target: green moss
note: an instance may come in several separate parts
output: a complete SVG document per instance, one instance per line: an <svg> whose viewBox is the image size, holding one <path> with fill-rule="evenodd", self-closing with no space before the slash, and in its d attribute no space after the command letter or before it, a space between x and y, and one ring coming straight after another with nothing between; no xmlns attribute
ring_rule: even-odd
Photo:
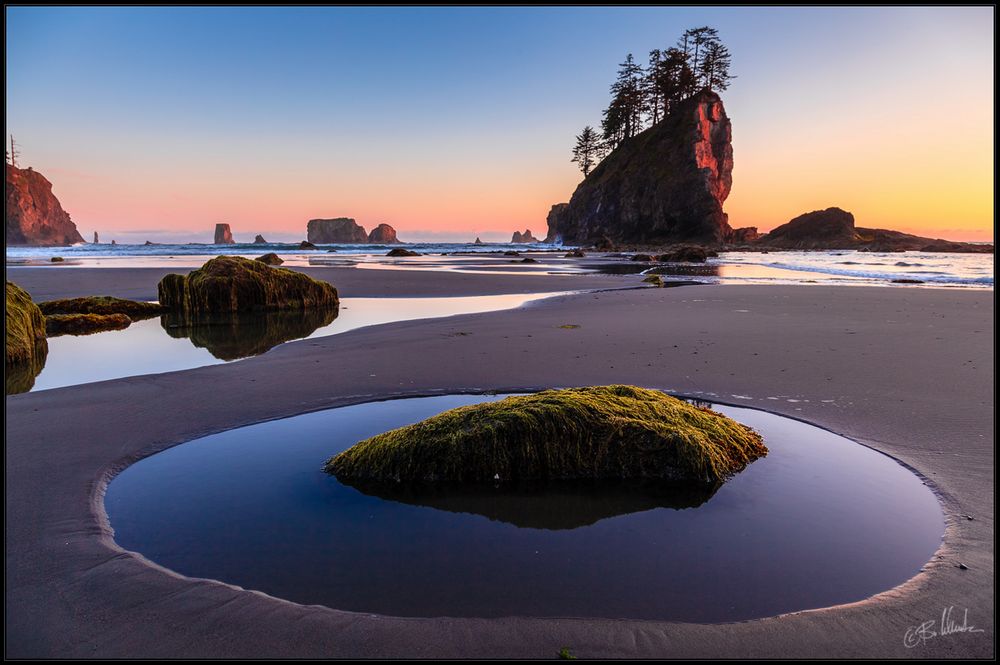
<svg viewBox="0 0 1000 665"><path fill-rule="evenodd" d="M183 314L170 313L162 317L160 323L170 336L176 338L189 338L194 346L207 349L214 357L227 361L261 354L284 342L307 337L317 329L330 324L339 315L336 307L301 310L233 313L202 317L192 324Z"/></svg>
<svg viewBox="0 0 1000 665"><path fill-rule="evenodd" d="M653 274L645 277L643 280L644 283L650 283L658 287L665 287L665 282L659 274Z"/></svg>
<svg viewBox="0 0 1000 665"><path fill-rule="evenodd" d="M233 312L262 311L288 309L326 308L340 306L337 291L331 284L313 279L299 272L277 267L272 267L258 261L232 256L220 256L206 262L202 267L186 275L168 274L159 282L158 289L160 303L172 311L182 313L192 320L208 315Z"/></svg>
<svg viewBox="0 0 1000 665"><path fill-rule="evenodd" d="M759 435L751 429L709 409L699 408L661 392L626 385L614 385L549 391L454 409L420 422L372 437L327 460L326 470L345 482L477 483L580 479L657 479L711 484L724 480L767 452Z"/></svg>
<svg viewBox="0 0 1000 665"><path fill-rule="evenodd" d="M129 316L119 313L114 314L56 314L45 316L45 323L46 331L49 337L64 335L87 335L107 331L127 328L132 322Z"/></svg>
<svg viewBox="0 0 1000 665"><path fill-rule="evenodd" d="M5 317L6 333L6 365L44 363L47 347L44 317L38 306L33 303L29 294L12 282L6 281Z"/></svg>
<svg viewBox="0 0 1000 665"><path fill-rule="evenodd" d="M43 314L47 315L62 314L91 314L100 315L123 314L134 320L139 320L156 316L166 311L162 304L124 299L108 296L91 296L77 298L56 300L39 303L39 307Z"/></svg>

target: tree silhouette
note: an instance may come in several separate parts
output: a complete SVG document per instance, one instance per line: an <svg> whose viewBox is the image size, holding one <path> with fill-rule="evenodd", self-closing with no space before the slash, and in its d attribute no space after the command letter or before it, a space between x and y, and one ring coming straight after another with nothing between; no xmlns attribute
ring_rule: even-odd
<svg viewBox="0 0 1000 665"><path fill-rule="evenodd" d="M729 74L729 68L731 64L731 55L727 47L723 45L719 40L706 43L702 64L705 87L714 90L726 90L731 80L736 77Z"/></svg>
<svg viewBox="0 0 1000 665"><path fill-rule="evenodd" d="M573 150L572 162L576 162L586 178L593 167L601 158L603 150L603 144L599 135L592 127L588 125L583 130L580 135L576 136L576 144Z"/></svg>
<svg viewBox="0 0 1000 665"><path fill-rule="evenodd" d="M633 55L629 52L624 63L620 64L616 81L611 86L612 101L604 113L602 124L604 139L611 149L617 147L622 141L635 135L642 129L642 117L644 112L643 75L642 67L634 61Z"/></svg>

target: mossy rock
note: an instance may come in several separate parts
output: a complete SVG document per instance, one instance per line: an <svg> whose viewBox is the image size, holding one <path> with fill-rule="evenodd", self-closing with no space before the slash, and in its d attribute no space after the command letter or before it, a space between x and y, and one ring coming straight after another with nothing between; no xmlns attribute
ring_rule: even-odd
<svg viewBox="0 0 1000 665"><path fill-rule="evenodd" d="M45 317L46 332L49 337L64 335L88 335L108 331L125 329L131 325L132 319L125 314L118 313L114 314L53 314Z"/></svg>
<svg viewBox="0 0 1000 665"><path fill-rule="evenodd" d="M336 308L340 305L337 289L328 283L314 279L302 273L287 269L269 266L261 262L234 256L220 256L206 262L202 267L186 275L168 274L158 284L159 302L172 312L180 312L192 320L208 315L236 312L265 311L287 309Z"/></svg>
<svg viewBox="0 0 1000 665"><path fill-rule="evenodd" d="M56 263L64 262L66 260L62 257L56 256L57 257L52 257L49 262Z"/></svg>
<svg viewBox="0 0 1000 665"><path fill-rule="evenodd" d="M45 316L60 314L90 314L101 315L124 314L134 321L157 316L167 310L161 304L142 301L136 301L108 296L91 296L77 298L53 300L39 303L39 308Z"/></svg>
<svg viewBox="0 0 1000 665"><path fill-rule="evenodd" d="M6 333L6 365L19 364L33 365L40 362L44 365L44 359L47 353L46 330L44 315L37 305L33 303L29 294L14 283L6 281L5 317Z"/></svg>
<svg viewBox="0 0 1000 665"><path fill-rule="evenodd" d="M652 284L657 287L661 287L661 288L665 286L665 282L662 277L658 274L652 274L647 276L643 280L643 282Z"/></svg>
<svg viewBox="0 0 1000 665"><path fill-rule="evenodd" d="M258 257L253 260L272 266L276 265L280 265L285 262L275 253L271 252Z"/></svg>
<svg viewBox="0 0 1000 665"><path fill-rule="evenodd" d="M548 391L454 409L420 422L368 438L328 460L325 469L346 483L479 483L594 479L617 480L657 479L674 482L715 484L742 470L748 464L768 452L756 431L709 409L700 408L658 391L623 385L613 385Z"/></svg>
<svg viewBox="0 0 1000 665"><path fill-rule="evenodd" d="M214 357L226 361L259 355L284 342L307 337L318 329L333 322L340 311L336 307L259 312L228 313L200 318L196 323L192 323L182 314L170 313L161 318L160 324L172 338L188 338L195 347L207 349Z"/></svg>
<svg viewBox="0 0 1000 665"><path fill-rule="evenodd" d="M564 258L582 258L586 257L586 253L583 251L578 249L567 252L564 256Z"/></svg>

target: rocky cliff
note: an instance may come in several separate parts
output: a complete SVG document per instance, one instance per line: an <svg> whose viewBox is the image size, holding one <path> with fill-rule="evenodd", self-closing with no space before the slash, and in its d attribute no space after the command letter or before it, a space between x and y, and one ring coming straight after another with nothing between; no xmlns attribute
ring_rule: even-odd
<svg viewBox="0 0 1000 665"><path fill-rule="evenodd" d="M6 243L13 245L67 245L84 241L77 228L52 192L52 185L44 176L30 168L20 169L7 164L6 172Z"/></svg>
<svg viewBox="0 0 1000 665"><path fill-rule="evenodd" d="M358 225L353 218L334 218L332 219L311 219L307 225L307 237L309 242L319 244L364 244L368 242L368 235L362 226Z"/></svg>
<svg viewBox="0 0 1000 665"><path fill-rule="evenodd" d="M367 242L371 243L380 244L397 244L402 242L398 240L396 230L389 224L381 223L368 234Z"/></svg>
<svg viewBox="0 0 1000 665"><path fill-rule="evenodd" d="M660 244L679 242L717 243L727 240L732 232L722 206L732 186L733 153L731 143L731 124L720 97L712 91L704 90L683 102L664 120L619 145L580 183L568 204L556 204L549 213L547 241L581 244L603 236L614 242Z"/></svg>
<svg viewBox="0 0 1000 665"><path fill-rule="evenodd" d="M928 238L886 229L856 227L854 217L851 213L835 207L803 214L761 236L752 244L767 248L801 250L850 249L877 252L923 251L938 252L986 253L993 251L993 245L980 245Z"/></svg>
<svg viewBox="0 0 1000 665"><path fill-rule="evenodd" d="M235 244L231 231L230 225L227 223L217 223L216 225L214 237L214 244Z"/></svg>

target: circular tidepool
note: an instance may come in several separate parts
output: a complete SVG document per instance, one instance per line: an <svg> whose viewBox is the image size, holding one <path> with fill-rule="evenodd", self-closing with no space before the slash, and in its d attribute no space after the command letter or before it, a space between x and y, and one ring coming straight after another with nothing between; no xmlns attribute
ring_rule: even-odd
<svg viewBox="0 0 1000 665"><path fill-rule="evenodd" d="M567 485L479 490L462 493L367 495L322 472L324 460L364 438L463 405L499 399L504 396L460 395L385 401L329 410L245 427L191 441L145 459L126 469L108 485L105 504L118 544L184 575L216 579L304 604L321 604L340 609L406 616L571 616L715 622L740 620L860 600L893 587L915 575L937 549L945 526L936 498L918 478L890 458L825 430L761 411L725 406L713 408L760 431L771 452L715 491L677 493L648 486Z"/></svg>

